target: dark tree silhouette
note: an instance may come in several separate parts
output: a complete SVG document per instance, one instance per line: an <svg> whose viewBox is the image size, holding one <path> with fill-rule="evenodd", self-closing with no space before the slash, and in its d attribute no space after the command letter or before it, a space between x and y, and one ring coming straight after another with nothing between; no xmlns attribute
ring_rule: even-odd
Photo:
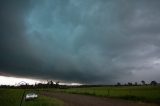
<svg viewBox="0 0 160 106"><path fill-rule="evenodd" d="M132 83L130 82L127 83L129 84L127 85L132 86Z"/></svg>
<svg viewBox="0 0 160 106"><path fill-rule="evenodd" d="M145 85L145 81L143 80L141 81L142 85Z"/></svg>
<svg viewBox="0 0 160 106"><path fill-rule="evenodd" d="M52 80L50 82L51 87L52 86L54 85L54 84Z"/></svg>
<svg viewBox="0 0 160 106"><path fill-rule="evenodd" d="M137 86L138 84L136 81L134 85Z"/></svg>
<svg viewBox="0 0 160 106"><path fill-rule="evenodd" d="M56 88L60 87L59 86L59 81L57 81L56 84Z"/></svg>
<svg viewBox="0 0 160 106"><path fill-rule="evenodd" d="M117 86L121 86L121 83L119 82L117 82Z"/></svg>
<svg viewBox="0 0 160 106"><path fill-rule="evenodd" d="M157 86L157 82L155 81L151 81L151 83L150 84L155 86L156 84Z"/></svg>

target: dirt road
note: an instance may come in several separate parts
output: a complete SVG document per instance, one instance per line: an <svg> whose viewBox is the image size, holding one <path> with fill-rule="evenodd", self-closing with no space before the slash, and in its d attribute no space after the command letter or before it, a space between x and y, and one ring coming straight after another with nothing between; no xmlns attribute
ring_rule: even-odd
<svg viewBox="0 0 160 106"><path fill-rule="evenodd" d="M56 98L63 101L65 104L65 106L159 106L154 104L149 104L140 102L136 102L124 100L118 99L104 98L89 96L84 95L72 94L61 93L55 92L42 92L41 94L45 96L52 97Z"/></svg>

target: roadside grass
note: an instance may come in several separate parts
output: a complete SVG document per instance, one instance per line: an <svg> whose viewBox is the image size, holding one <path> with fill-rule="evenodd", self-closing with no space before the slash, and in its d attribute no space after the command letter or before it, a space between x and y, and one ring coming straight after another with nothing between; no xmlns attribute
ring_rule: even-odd
<svg viewBox="0 0 160 106"><path fill-rule="evenodd" d="M121 86L119 87L93 87L77 88L72 88L60 90L60 91L68 93L81 94L96 96L105 97L120 98L130 100L141 101L145 102L149 102L160 103L160 86Z"/></svg>
<svg viewBox="0 0 160 106"><path fill-rule="evenodd" d="M22 105L23 106L63 106L63 102L57 99L53 98L46 97L44 96L40 96L40 97L34 100L30 101L24 101Z"/></svg>
<svg viewBox="0 0 160 106"><path fill-rule="evenodd" d="M19 90L11 89L0 89L0 106L19 106L21 100L21 96L22 96L24 90L20 89Z"/></svg>
<svg viewBox="0 0 160 106"><path fill-rule="evenodd" d="M0 89L0 106L20 106L21 101L24 90L25 89ZM46 97L38 94L39 96L39 97L33 100L27 101L23 100L25 99L23 97L22 106L63 106L63 102L57 99L53 98ZM28 92L32 92L35 90L27 90L26 93ZM34 91L37 93L39 93L39 91Z"/></svg>
<svg viewBox="0 0 160 106"><path fill-rule="evenodd" d="M68 93L81 94L94 96L105 97L118 98L130 100L140 101L145 102L149 102L156 103L160 104L160 86L122 86L118 87L113 86L109 87L81 87L77 88L59 89L52 88L48 89L33 89L35 90L28 89L27 88L26 93L30 92L34 92L38 94L39 96L38 98L31 101L25 101L23 98L22 106L63 106L63 102L54 98L52 98L40 95L41 91L54 92L63 92ZM24 91L24 89L0 89L0 106L20 106L21 99Z"/></svg>

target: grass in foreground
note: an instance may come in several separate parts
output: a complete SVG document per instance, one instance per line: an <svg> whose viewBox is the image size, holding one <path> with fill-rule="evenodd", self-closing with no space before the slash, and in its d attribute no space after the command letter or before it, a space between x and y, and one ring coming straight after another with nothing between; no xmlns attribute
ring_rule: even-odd
<svg viewBox="0 0 160 106"><path fill-rule="evenodd" d="M21 99L24 91L23 89L0 89L0 106L20 106ZM22 106L63 106L63 102L59 100L52 98L47 97L39 95L39 97L37 99L29 101L25 101L23 98ZM26 91L29 92L31 91Z"/></svg>
<svg viewBox="0 0 160 106"><path fill-rule="evenodd" d="M23 106L63 106L63 102L57 99L53 98L46 97L44 96L40 96L39 98L31 101L24 101L22 105Z"/></svg>
<svg viewBox="0 0 160 106"><path fill-rule="evenodd" d="M81 94L97 96L106 97L120 98L124 99L140 101L149 102L160 103L160 86L123 86L119 87L94 87L78 88L73 88L62 90L61 91L68 93Z"/></svg>

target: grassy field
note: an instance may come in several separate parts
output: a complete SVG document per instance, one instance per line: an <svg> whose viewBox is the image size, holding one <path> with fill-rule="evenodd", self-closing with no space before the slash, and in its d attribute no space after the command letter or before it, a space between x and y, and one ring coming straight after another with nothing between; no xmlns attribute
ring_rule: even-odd
<svg viewBox="0 0 160 106"><path fill-rule="evenodd" d="M64 103L61 101L54 98L50 98L45 96L40 95L41 91L56 92L62 92L69 93L82 94L95 96L106 97L117 98L133 100L140 101L157 103L160 104L160 86L124 86L116 87L112 86L114 87L87 87L62 89L57 89L53 88L49 89L41 89L33 90L40 96L36 99L31 101L25 101L23 98L22 105L23 106L63 106ZM24 90L25 89L0 89L0 106L20 106L21 100ZM31 90L26 90L26 94L28 92L34 92Z"/></svg>
<svg viewBox="0 0 160 106"><path fill-rule="evenodd" d="M134 100L147 102L151 102L160 103L160 86L123 86L119 87L94 87L78 88L73 88L62 90L60 91L68 93L81 94L97 96L106 97L121 98L123 99Z"/></svg>
<svg viewBox="0 0 160 106"><path fill-rule="evenodd" d="M20 106L21 100L24 90L20 89L0 89L0 106ZM37 99L29 101L25 101L23 98L22 105L23 106L63 106L63 102L59 100L52 98L47 97L39 95L39 97ZM28 92L33 92L29 90L27 92L26 90L26 94ZM37 90L36 92L38 93Z"/></svg>

